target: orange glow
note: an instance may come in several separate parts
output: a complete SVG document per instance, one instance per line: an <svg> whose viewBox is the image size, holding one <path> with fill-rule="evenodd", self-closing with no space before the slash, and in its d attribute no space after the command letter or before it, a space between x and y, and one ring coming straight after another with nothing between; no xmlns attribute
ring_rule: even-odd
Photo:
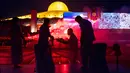
<svg viewBox="0 0 130 73"><path fill-rule="evenodd" d="M35 31L35 27L32 27L31 32L34 33Z"/></svg>

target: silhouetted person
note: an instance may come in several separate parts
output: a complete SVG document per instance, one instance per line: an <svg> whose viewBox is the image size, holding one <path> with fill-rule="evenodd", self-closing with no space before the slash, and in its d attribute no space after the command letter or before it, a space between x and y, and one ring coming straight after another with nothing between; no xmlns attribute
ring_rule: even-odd
<svg viewBox="0 0 130 73"><path fill-rule="evenodd" d="M13 65L14 63L14 68L19 68L21 67L17 64L20 64L22 61L22 41L25 45L25 41L26 42L22 33L22 31L19 24L18 25L19 19L15 17L14 17L12 21L11 32L10 30L11 36L11 47L12 61Z"/></svg>
<svg viewBox="0 0 130 73"><path fill-rule="evenodd" d="M78 55L78 40L74 33L73 34L73 29L71 28L69 28L67 32L67 34L71 37L67 40L65 40L61 38L62 39L58 39L60 43L61 42L65 44L68 44L69 45L70 53L71 58L70 59L72 63L76 63L76 62Z"/></svg>
<svg viewBox="0 0 130 73"><path fill-rule="evenodd" d="M103 43L97 43L93 44L93 49L92 53L93 53L90 57L90 58L89 62L90 60L89 64L89 68L91 72L89 73L109 73L109 70L107 64L106 58L106 54L107 44Z"/></svg>
<svg viewBox="0 0 130 73"><path fill-rule="evenodd" d="M84 19L80 16L78 16L75 18L75 22L76 20L79 24L81 31L81 36L80 40L81 46L81 55L82 65L84 65L80 68L84 71L86 71L87 67L88 69L88 64L89 56L91 53L92 46L93 42L95 39L94 32L91 22L89 22L89 21Z"/></svg>
<svg viewBox="0 0 130 73"><path fill-rule="evenodd" d="M55 69L54 64L52 58L51 52L49 48L50 48L49 45L49 40L48 42L49 38L48 40L49 37L53 39L53 38L50 34L49 28L49 24L50 20L46 18L45 17L43 25L40 27L39 36L38 44L36 45L35 46L36 60L36 65L37 63L36 68L37 66L36 71L39 73L55 73Z"/></svg>

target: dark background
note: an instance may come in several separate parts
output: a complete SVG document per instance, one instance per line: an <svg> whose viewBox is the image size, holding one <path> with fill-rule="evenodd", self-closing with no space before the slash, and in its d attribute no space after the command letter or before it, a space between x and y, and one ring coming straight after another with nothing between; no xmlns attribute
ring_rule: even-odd
<svg viewBox="0 0 130 73"><path fill-rule="evenodd" d="M57 0L0 0L0 18L7 17L11 17L21 15L28 14L30 13L32 9L36 9L39 13L40 12L46 11L49 5L50 4L55 1ZM120 8L125 7L129 8L130 11L130 1L124 0L60 0L58 1L62 1L67 4L68 7L70 11L82 11L84 6L95 7L95 6L99 6L103 8L104 10L104 11L108 12L112 12L118 9L122 9Z"/></svg>

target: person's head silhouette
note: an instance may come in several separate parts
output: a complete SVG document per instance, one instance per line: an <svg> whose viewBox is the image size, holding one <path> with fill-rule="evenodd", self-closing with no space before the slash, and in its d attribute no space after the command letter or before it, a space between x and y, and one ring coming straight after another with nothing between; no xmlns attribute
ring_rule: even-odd
<svg viewBox="0 0 130 73"><path fill-rule="evenodd" d="M12 23L15 24L17 24L19 20L19 18L15 17L12 19Z"/></svg>
<svg viewBox="0 0 130 73"><path fill-rule="evenodd" d="M42 25L49 26L50 20L48 18L44 18L44 24Z"/></svg>
<svg viewBox="0 0 130 73"><path fill-rule="evenodd" d="M75 20L76 22L80 22L83 18L80 16L76 16Z"/></svg>
<svg viewBox="0 0 130 73"><path fill-rule="evenodd" d="M73 34L73 29L71 28L70 27L67 31L68 36L69 35Z"/></svg>

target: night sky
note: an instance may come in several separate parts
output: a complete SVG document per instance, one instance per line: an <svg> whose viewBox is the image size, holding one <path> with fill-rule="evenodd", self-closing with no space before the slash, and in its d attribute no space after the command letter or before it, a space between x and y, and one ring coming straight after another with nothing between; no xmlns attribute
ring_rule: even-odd
<svg viewBox="0 0 130 73"><path fill-rule="evenodd" d="M56 0L0 0L0 9L1 7L0 13L0 17L10 17L20 15L28 14L30 13L32 9L36 9L39 13L40 12L46 11L49 5L50 4L55 1L58 1ZM91 7L98 6L105 7L103 8L107 9L105 10L110 12L116 9L118 9L125 5L125 6L129 6L130 5L130 1L124 0L58 0L60 1L64 1L62 2L66 3L69 8L70 11L82 11L84 6L86 6L84 5Z"/></svg>

